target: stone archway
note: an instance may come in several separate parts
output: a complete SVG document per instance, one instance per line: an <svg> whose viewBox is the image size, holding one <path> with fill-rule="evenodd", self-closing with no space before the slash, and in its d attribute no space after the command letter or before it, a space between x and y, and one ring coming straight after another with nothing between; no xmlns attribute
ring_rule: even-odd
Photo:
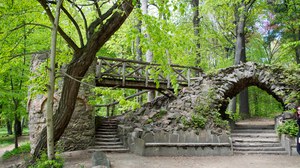
<svg viewBox="0 0 300 168"><path fill-rule="evenodd" d="M221 106L219 110L222 115L225 111L228 104L228 98L232 98L245 88L251 86L256 86L271 95L279 102L280 102L285 109L290 109L295 107L297 103L297 99L292 97L291 93L294 92L294 93L299 91L299 86L288 83L288 76L295 75L297 76L299 74L294 74L286 73L282 67L273 67L269 65L263 65L251 62L246 63L224 69L219 70L216 75L212 75L208 78L210 79L212 84L210 87L215 90L216 95L219 99L214 103L221 103Z"/></svg>

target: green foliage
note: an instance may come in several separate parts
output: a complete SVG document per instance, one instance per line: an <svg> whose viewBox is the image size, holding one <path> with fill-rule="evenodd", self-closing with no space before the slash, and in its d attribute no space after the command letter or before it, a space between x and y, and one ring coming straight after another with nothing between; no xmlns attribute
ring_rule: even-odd
<svg viewBox="0 0 300 168"><path fill-rule="evenodd" d="M197 115L192 115L191 120L191 126L195 128L201 128L201 129L205 128L207 122L207 118L203 117L205 116Z"/></svg>
<svg viewBox="0 0 300 168"><path fill-rule="evenodd" d="M241 119L241 115L240 117L239 113L235 112L237 113L233 113L232 111L228 111L228 110L224 113L227 114L232 121L237 121Z"/></svg>
<svg viewBox="0 0 300 168"><path fill-rule="evenodd" d="M278 134L284 134L288 135L292 137L296 137L298 133L298 129L299 129L297 124L296 121L297 120L288 120L282 124L277 126L276 130Z"/></svg>
<svg viewBox="0 0 300 168"><path fill-rule="evenodd" d="M39 159L37 159L35 163L32 165L28 167L31 168L47 168L45 167L50 168L63 168L64 164L64 160L63 159L60 155L61 154L56 153L55 155L55 159L53 160L48 160L48 158L46 152L42 152L42 153Z"/></svg>
<svg viewBox="0 0 300 168"><path fill-rule="evenodd" d="M0 148L3 147L10 146L8 145L14 144L14 135L9 135L8 136L6 127L1 127L0 130ZM28 128L23 128L22 134L24 135L28 135Z"/></svg>
<svg viewBox="0 0 300 168"><path fill-rule="evenodd" d="M31 147L30 149L30 145L31 144L28 143L24 144L18 147L19 148L14 148L14 149L10 151L6 151L3 155L2 157L5 161L6 160L12 157L17 156L28 154L30 153Z"/></svg>
<svg viewBox="0 0 300 168"><path fill-rule="evenodd" d="M137 99L126 99L126 95L133 95L135 92L135 90L114 89L108 88L94 88L93 91L95 94L95 96L90 98L90 103L93 105L105 104L109 104L115 102L119 102L115 109L118 112L113 114L117 115L129 110L134 110L139 107L140 107L140 104L135 100ZM101 116L106 114L106 109L104 108L100 108L97 110L97 114ZM97 96L100 95L102 96Z"/></svg>
<svg viewBox="0 0 300 168"><path fill-rule="evenodd" d="M155 119L160 119L165 115L167 114L167 110L165 109L159 109L161 110L152 117Z"/></svg>
<svg viewBox="0 0 300 168"><path fill-rule="evenodd" d="M279 114L283 111L283 107L281 103L276 100L275 98L259 88L255 87L249 87L248 89L250 109L250 113L252 117L275 118L273 117Z"/></svg>

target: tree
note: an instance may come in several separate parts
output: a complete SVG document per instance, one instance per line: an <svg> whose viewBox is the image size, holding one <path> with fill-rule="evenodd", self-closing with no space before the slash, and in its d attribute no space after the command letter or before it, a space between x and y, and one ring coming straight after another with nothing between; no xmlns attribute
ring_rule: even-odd
<svg viewBox="0 0 300 168"><path fill-rule="evenodd" d="M274 36L280 36L281 38L281 42L286 45L284 45L284 52L281 53L288 56L292 51L294 54L294 59L298 65L300 62L300 28L299 24L300 8L300 4L299 0L286 0L284 1L280 1L270 2L269 8L270 7L271 9L273 14L275 15L275 19L274 19L272 24L276 26L272 32L273 37Z"/></svg>
<svg viewBox="0 0 300 168"><path fill-rule="evenodd" d="M58 32L66 42L73 50L73 56L71 61L68 65L65 73L69 76L64 76L62 91L58 109L53 118L54 124L54 142L58 141L60 137L63 133L69 122L73 112L77 95L79 90L80 84L79 82L68 77L70 76L80 81L82 79L95 58L95 56L98 51L105 43L120 27L132 11L133 5L131 0L118 1L111 6L106 12L102 13L103 12L100 8L102 2L95 1L91 3L83 5L81 6L94 6L96 10L95 15L91 16L89 27L86 17L87 14L91 15L90 8L86 11L87 13L85 14L80 5L71 0L67 0L68 6L74 7L82 16L83 22L82 26L84 27L85 35L85 39L79 25L79 24L71 14L71 9L67 9L63 2L61 9L75 28L78 34L79 40L78 44L73 40L71 36L67 34L61 26L58 26ZM34 156L39 156L40 150L46 146L46 129L44 128L40 134L40 138L34 151ZM38 1L45 11L51 22L54 22L54 17L47 1L39 0Z"/></svg>
<svg viewBox="0 0 300 168"><path fill-rule="evenodd" d="M46 119L47 133L47 148L48 160L53 160L54 158L54 148L53 133L54 135L53 128L53 102L54 98L55 82L55 63L56 51L57 31L58 25L59 23L60 11L63 0L58 0L57 3L56 12L52 28L51 43L50 61L49 76L48 94L47 103Z"/></svg>

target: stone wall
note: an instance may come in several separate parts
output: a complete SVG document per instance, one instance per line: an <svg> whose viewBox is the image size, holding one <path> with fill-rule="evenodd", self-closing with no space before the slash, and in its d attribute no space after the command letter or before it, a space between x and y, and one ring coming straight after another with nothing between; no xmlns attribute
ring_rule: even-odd
<svg viewBox="0 0 300 168"><path fill-rule="evenodd" d="M81 86L77 99L74 112L69 124L61 138L58 144L62 150L73 150L86 149L90 145L94 143L95 126L94 117L94 112L93 107L88 104L88 97L90 94L89 88L85 86ZM29 100L27 105L29 114L29 128L30 140L32 152L35 148L36 143L39 137L41 130L45 127L46 123L46 106L47 98L45 95L39 94L34 97L29 93ZM39 65L47 60L49 54L45 53L46 54L36 54L32 56L31 69L33 73L37 73L37 69ZM54 109L57 110L60 97L60 88L55 92L54 101ZM60 86L62 86L62 82L58 82Z"/></svg>
<svg viewBox="0 0 300 168"><path fill-rule="evenodd" d="M230 136L225 133L219 135L213 134L208 130L202 130L199 132L193 131L180 131L171 133L163 131L153 132L145 132L144 130L137 128L132 131L128 130L128 127L120 126L119 129L119 133L122 135L128 135L125 143L127 147L129 147L130 151L136 154L146 156L191 156L224 155L233 155L231 139Z"/></svg>

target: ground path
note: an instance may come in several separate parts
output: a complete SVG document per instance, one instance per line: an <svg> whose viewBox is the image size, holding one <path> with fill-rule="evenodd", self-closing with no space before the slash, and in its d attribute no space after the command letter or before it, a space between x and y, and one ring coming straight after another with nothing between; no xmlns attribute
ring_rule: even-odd
<svg viewBox="0 0 300 168"><path fill-rule="evenodd" d="M113 168L180 168L184 167L189 168L299 168L300 160L300 156L274 155L247 155L225 156L217 156L195 157L145 157L127 153L106 153L111 162ZM67 154L73 156L66 158L65 168L80 168L82 165L86 168L91 168L91 153L84 151L72 153Z"/></svg>

